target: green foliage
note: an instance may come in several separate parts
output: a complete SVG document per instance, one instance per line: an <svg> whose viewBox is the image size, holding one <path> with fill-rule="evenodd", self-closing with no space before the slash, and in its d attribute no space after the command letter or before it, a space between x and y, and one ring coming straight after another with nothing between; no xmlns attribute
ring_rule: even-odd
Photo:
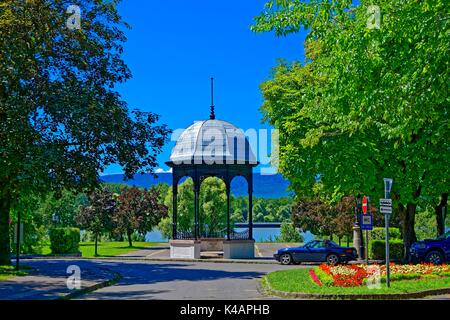
<svg viewBox="0 0 450 320"><path fill-rule="evenodd" d="M417 216L416 214L415 229L416 233L419 240L430 239L435 238L437 234L436 223L436 216L434 210L428 206L428 207L418 211Z"/></svg>
<svg viewBox="0 0 450 320"><path fill-rule="evenodd" d="M370 244L370 258L377 260L385 260L385 240L373 240ZM400 240L389 240L390 255L390 259L395 260L402 260L404 253L404 243Z"/></svg>
<svg viewBox="0 0 450 320"><path fill-rule="evenodd" d="M369 231L369 239L372 240L385 240L385 228L374 227L372 231ZM399 228L389 228L389 232L390 240L401 240L401 234Z"/></svg>
<svg viewBox="0 0 450 320"><path fill-rule="evenodd" d="M322 269L318 268L315 268L314 271L319 279L323 286L328 287L333 287L334 285L334 281L333 277L329 274L325 273Z"/></svg>
<svg viewBox="0 0 450 320"><path fill-rule="evenodd" d="M165 125L158 125L159 116L153 113L130 109L117 90L117 85L131 78L131 73L121 56L125 39L124 28L129 27L122 19L117 9L117 1L77 0L83 14L82 29L76 30L67 29L67 1L24 1L6 0L1 2L0 13L0 137L0 229L0 263L9 263L9 212L20 200L22 194L46 194L50 191L59 192L63 189L83 191L90 191L99 185L99 173L111 164L121 164L126 176L131 178L135 173L152 171L157 165L156 158L161 152L170 131Z"/></svg>
<svg viewBox="0 0 450 320"><path fill-rule="evenodd" d="M79 252L80 234L80 230L77 228L52 228L49 232L50 241L51 245L51 250L53 254L60 254L77 253Z"/></svg>
<svg viewBox="0 0 450 320"><path fill-rule="evenodd" d="M23 226L23 233L22 235L23 241L20 246L20 252L26 254L40 254L48 238L47 235L47 227L49 224L44 214L39 210L41 202L39 198L31 195L23 196L20 205L16 204L15 208L11 212L11 223L9 227L10 242L11 244L12 252L16 253L16 239L12 239L16 236L15 229L17 222L18 213L20 212L21 218L21 223Z"/></svg>
<svg viewBox="0 0 450 320"><path fill-rule="evenodd" d="M256 19L252 29L257 32L274 31L278 36L294 33L304 28L308 30L305 46L305 61L288 63L283 60L274 68L271 79L260 85L265 99L261 109L265 121L280 130L279 169L290 180L292 189L300 196L312 196L316 176L320 174L321 190L329 199L337 201L346 194L370 194L374 199L383 197L382 177L393 177L394 214L400 218L406 251L416 238L414 227L415 207L421 197L436 200L443 193L448 192L449 169L447 160L450 155L448 121L449 104L448 85L450 76L449 59L450 43L447 36L450 22L444 1L401 1L380 0L376 4L381 10L381 26L370 30L366 25L370 18L366 11L373 1L363 0L356 4L352 1L284 1L270 1L262 13Z"/></svg>
<svg viewBox="0 0 450 320"><path fill-rule="evenodd" d="M59 227L72 227L76 226L75 218L79 211L80 206L86 205L89 201L85 193L75 193L65 190L60 193L56 194L53 192L48 194L43 200L39 201L38 206L35 211L34 214L43 216L45 223L48 225L54 224L53 215L57 215L58 219L56 223Z"/></svg>
<svg viewBox="0 0 450 320"><path fill-rule="evenodd" d="M286 243L291 242L298 243L303 242L303 239L298 229L294 227L292 223L285 221L281 223L280 231L280 235L281 236L277 237L277 242Z"/></svg>
<svg viewBox="0 0 450 320"><path fill-rule="evenodd" d="M222 179L211 177L204 180L200 189L199 213L200 233L202 234L209 235L220 234L226 230L227 226L227 207L226 186Z"/></svg>

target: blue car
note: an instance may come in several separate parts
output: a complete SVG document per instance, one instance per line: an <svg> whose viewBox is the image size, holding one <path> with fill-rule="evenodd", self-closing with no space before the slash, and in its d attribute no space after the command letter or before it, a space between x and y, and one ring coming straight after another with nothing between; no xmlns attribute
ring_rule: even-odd
<svg viewBox="0 0 450 320"><path fill-rule="evenodd" d="M412 262L423 262L435 264L441 264L450 261L450 230L443 235L435 239L428 239L423 241L419 241L412 244L410 251Z"/></svg>
<svg viewBox="0 0 450 320"><path fill-rule="evenodd" d="M356 249L351 247L342 247L329 240L315 240L307 243L303 246L290 248L284 248L279 250L274 254L274 258L282 264L285 265L294 264L298 264L302 262L325 262L331 265L335 265L341 263L347 263L358 258Z"/></svg>

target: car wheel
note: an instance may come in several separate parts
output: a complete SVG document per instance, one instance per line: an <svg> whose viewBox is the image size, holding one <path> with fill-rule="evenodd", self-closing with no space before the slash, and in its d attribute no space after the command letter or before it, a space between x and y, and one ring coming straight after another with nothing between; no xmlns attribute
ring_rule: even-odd
<svg viewBox="0 0 450 320"><path fill-rule="evenodd" d="M280 261L282 265L288 265L292 263L293 261L293 260L290 254L286 253L282 255L281 254Z"/></svg>
<svg viewBox="0 0 450 320"><path fill-rule="evenodd" d="M327 263L330 265L335 265L339 263L339 257L335 254L329 254L327 257Z"/></svg>
<svg viewBox="0 0 450 320"><path fill-rule="evenodd" d="M437 265L441 264L444 262L444 258L442 254L438 251L434 250L435 251L431 251L426 255L425 260L426 262L431 263Z"/></svg>

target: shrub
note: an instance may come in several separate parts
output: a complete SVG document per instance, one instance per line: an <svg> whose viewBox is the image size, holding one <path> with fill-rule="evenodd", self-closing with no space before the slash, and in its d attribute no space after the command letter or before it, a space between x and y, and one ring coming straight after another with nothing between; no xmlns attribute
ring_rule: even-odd
<svg viewBox="0 0 450 320"><path fill-rule="evenodd" d="M52 228L49 233L51 245L50 246L53 254L79 253L80 231L78 228Z"/></svg>
<svg viewBox="0 0 450 320"><path fill-rule="evenodd" d="M376 228L369 232L369 236L371 240L385 240L385 228L376 227ZM399 228L389 228L390 238L390 239L395 240L401 240L401 234Z"/></svg>
<svg viewBox="0 0 450 320"><path fill-rule="evenodd" d="M23 241L21 242L20 251L23 254L41 254L42 250L45 245L47 241L47 231L45 226L38 226L34 221L30 221L23 224L23 233L22 235ZM10 243L12 248L12 252L16 254L16 225L11 223L10 230Z"/></svg>
<svg viewBox="0 0 450 320"><path fill-rule="evenodd" d="M371 243L370 253L371 259L380 260L385 260L385 241L383 240L372 240ZM404 246L403 242L399 240L390 240L389 243L390 255L390 259L396 260L400 260L403 258Z"/></svg>

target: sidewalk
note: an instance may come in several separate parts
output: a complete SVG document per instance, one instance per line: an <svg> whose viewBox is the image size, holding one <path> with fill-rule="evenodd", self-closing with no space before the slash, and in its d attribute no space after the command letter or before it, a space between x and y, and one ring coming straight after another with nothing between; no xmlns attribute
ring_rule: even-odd
<svg viewBox="0 0 450 320"><path fill-rule="evenodd" d="M56 263L49 260L45 270L31 269L27 276L13 278L5 281L0 281L0 300L52 300L59 299L69 294L73 294L74 290L67 289L67 278L72 275L65 272L70 265L75 265L79 267L81 271L81 290L86 289L93 286L101 284L114 278L115 274L104 268L87 264L83 261L66 261L61 268L61 262Z"/></svg>

